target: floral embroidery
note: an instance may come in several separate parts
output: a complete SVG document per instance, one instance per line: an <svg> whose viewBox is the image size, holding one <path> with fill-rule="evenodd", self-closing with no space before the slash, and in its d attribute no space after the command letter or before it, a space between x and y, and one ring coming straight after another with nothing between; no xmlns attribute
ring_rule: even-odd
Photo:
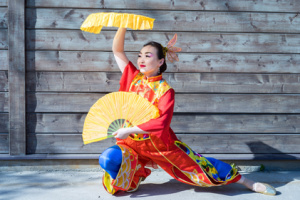
<svg viewBox="0 0 300 200"><path fill-rule="evenodd" d="M167 82L163 79L162 80L162 75L151 77L147 79L142 73L138 73L133 80L130 86L129 91L131 92L135 92L141 96L147 99L153 104L153 105L158 106L158 101L163 94L169 90L171 88Z"/></svg>
<svg viewBox="0 0 300 200"><path fill-rule="evenodd" d="M206 159L206 158L192 150L189 146L184 143L179 141L175 141L175 145L185 152L187 155L197 163L199 164L199 165L207 175L215 180L215 181L220 182L226 182L231 180L235 178L237 173L238 173L237 170L238 169L232 168L226 177L224 181L220 178L216 169L210 162L210 161Z"/></svg>

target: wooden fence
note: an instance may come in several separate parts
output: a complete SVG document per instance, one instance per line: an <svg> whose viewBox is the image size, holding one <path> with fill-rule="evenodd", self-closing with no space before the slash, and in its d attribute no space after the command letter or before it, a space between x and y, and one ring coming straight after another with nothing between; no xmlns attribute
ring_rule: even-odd
<svg viewBox="0 0 300 200"><path fill-rule="evenodd" d="M34 0L0 0L0 159L18 158L95 158L105 149L115 143L113 139L83 146L81 134L85 117L89 109L97 99L110 92L118 90L121 75L115 62L111 51L112 41L117 28L104 28L98 35L80 31L80 26L88 15L95 12L122 12L140 14L155 18L154 29L150 31L128 31L126 35L125 49L130 59L135 63L137 53L145 42L152 40L166 44L175 33L179 34L177 45L184 50L179 54L180 62L168 63L168 70L163 76L175 90L175 111L171 126L179 138L200 153L223 159L300 159L300 2L296 0L279 1L247 0L154 0L150 1L138 0L123 1L119 0L102 1L90 0L83 1L77 0L50 1Z"/></svg>

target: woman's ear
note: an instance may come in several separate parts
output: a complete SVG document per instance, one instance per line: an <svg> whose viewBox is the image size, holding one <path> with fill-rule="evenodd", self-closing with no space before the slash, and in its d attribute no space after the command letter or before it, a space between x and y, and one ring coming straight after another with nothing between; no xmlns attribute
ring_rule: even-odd
<svg viewBox="0 0 300 200"><path fill-rule="evenodd" d="M162 66L164 62L164 58L160 59L159 63L160 65L161 66Z"/></svg>

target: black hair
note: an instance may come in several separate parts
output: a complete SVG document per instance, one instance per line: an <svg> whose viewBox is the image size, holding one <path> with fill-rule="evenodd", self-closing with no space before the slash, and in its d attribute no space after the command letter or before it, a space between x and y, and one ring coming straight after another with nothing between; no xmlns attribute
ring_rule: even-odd
<svg viewBox="0 0 300 200"><path fill-rule="evenodd" d="M167 67L166 60L165 56L163 52L163 46L159 43L153 41L146 43L144 46L144 47L149 45L157 49L157 53L158 59L160 59L164 58L164 62L160 67L160 74L161 74L166 71Z"/></svg>

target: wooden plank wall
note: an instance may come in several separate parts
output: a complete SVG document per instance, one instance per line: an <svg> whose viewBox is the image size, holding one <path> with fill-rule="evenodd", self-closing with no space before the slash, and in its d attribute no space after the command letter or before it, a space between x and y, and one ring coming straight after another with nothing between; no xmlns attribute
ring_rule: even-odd
<svg viewBox="0 0 300 200"><path fill-rule="evenodd" d="M8 104L9 93L8 80L8 41L7 34L8 30L7 15L8 8L7 1L5 0L0 0L0 154L3 155L8 155L9 153L9 133L8 135L9 129L8 130L9 124L9 118L8 109L9 111Z"/></svg>
<svg viewBox="0 0 300 200"><path fill-rule="evenodd" d="M125 49L130 59L135 63L137 53L145 42L152 40L166 44L174 33L178 33L178 44L183 50L179 55L180 61L173 64L168 63L168 71L163 75L176 91L176 103L172 127L180 139L187 143L196 151L206 154L218 154L229 159L235 159L240 153L253 158L253 154L282 155L289 154L300 155L300 47L300 2L296 0L279 1L273 0L266 1L260 0L154 0L150 1L138 0L123 1L117 0L103 1L89 0L83 1L75 0L54 1L26 0L26 46L27 154L97 154L115 143L113 139L84 146L81 139L81 132L87 111L96 100L109 92L118 90L118 83L121 75L110 51L116 28L104 28L99 35L83 32L78 29L86 17L92 12L122 12L142 14L156 19L153 31L127 31ZM1 51L0 60L7 58L6 29L5 13L4 20L0 25ZM4 133L0 135L0 144L6 144L7 137L7 120L0 124ZM7 80L1 78L0 86L2 98L7 102ZM0 103L0 117L7 119L7 103ZM0 77L7 77L7 67L0 67ZM0 10L6 12L5 1L0 0ZM0 152L7 153L5 149L0 148Z"/></svg>
<svg viewBox="0 0 300 200"><path fill-rule="evenodd" d="M8 41L9 46L8 53L9 67L8 71L9 87L9 150L10 155L24 156L26 152L26 92L25 75L26 77L25 58L25 0L10 0L8 3Z"/></svg>

